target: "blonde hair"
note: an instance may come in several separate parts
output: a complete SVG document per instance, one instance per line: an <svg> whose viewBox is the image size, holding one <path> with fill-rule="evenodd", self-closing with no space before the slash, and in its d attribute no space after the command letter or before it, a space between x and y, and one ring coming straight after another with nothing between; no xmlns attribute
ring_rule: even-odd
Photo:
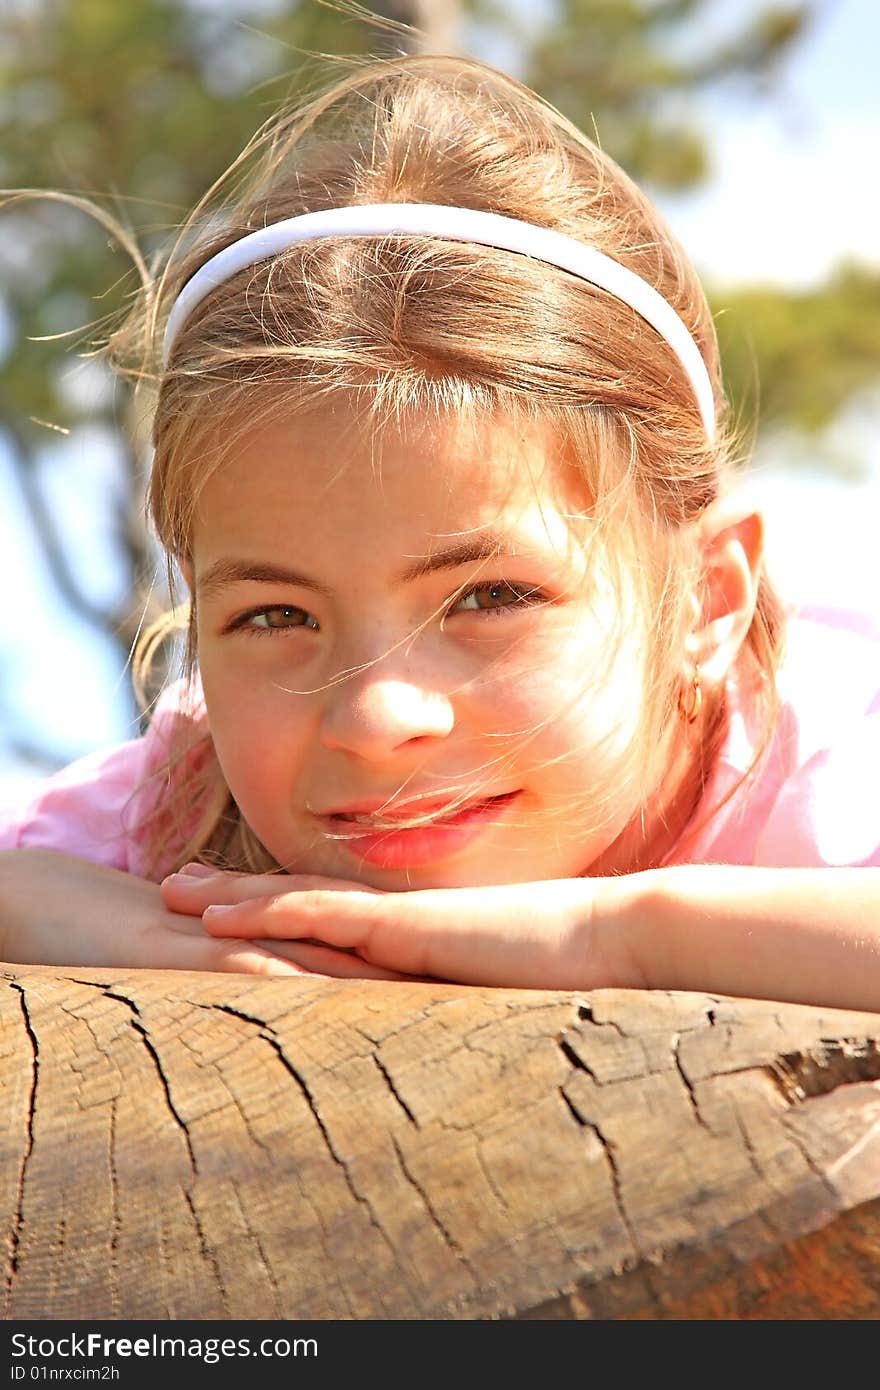
<svg viewBox="0 0 880 1390"><path fill-rule="evenodd" d="M589 495L591 515L603 521L604 553L626 568L654 619L642 734L631 751L631 776L656 788L672 749L689 734L678 713L681 655L698 560L687 526L725 489L735 447L725 410L714 325L698 277L652 204L612 160L556 111L512 78L474 60L417 55L360 66L300 108L282 112L262 129L188 219L167 259L110 345L115 365L152 393L154 458L149 497L151 519L170 559L186 560L198 491L283 390L285 410L312 412L342 392L374 429L418 415L504 415L552 422ZM162 334L173 299L198 268L220 249L263 225L320 208L387 201L440 203L491 211L569 234L610 255L656 288L681 316L700 349L713 384L719 426L708 442L690 382L666 342L627 305L566 273L520 255L468 243L402 236L321 240L298 246L234 277L200 303L180 330L168 368L161 361ZM184 702L167 762L158 772L155 810L140 826L153 868L197 857L231 868L262 871L279 867L245 824L212 756L209 732ZM762 577L752 626L738 658L738 677L750 683L762 712L765 749L775 720L775 681L782 632L780 604ZM693 754L710 768L725 728L722 700L707 710ZM146 634L135 660L139 680L148 677L151 655L180 619L170 615ZM190 619L185 667L192 688L197 656Z"/></svg>

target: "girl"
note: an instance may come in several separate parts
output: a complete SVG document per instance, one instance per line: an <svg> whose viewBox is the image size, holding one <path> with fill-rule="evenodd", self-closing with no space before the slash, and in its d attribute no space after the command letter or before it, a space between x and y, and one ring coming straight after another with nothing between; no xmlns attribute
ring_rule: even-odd
<svg viewBox="0 0 880 1390"><path fill-rule="evenodd" d="M186 675L161 698L146 737L70 767L8 824L0 858L1 952L7 960L383 978L429 977L500 986L678 988L880 1010L880 677L877 635L838 614L792 620L783 663L783 612L762 571L762 520L729 489L730 451L712 320L693 270L648 200L589 140L518 83L474 61L415 57L370 65L259 133L219 190L197 208L135 313L111 343L113 359L153 395L152 522L190 590ZM173 628L174 616L145 639L138 667Z"/></svg>

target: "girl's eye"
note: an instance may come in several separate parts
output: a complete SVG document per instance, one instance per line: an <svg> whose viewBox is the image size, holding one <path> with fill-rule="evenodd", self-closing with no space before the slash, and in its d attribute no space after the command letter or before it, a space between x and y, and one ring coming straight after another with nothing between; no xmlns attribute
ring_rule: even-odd
<svg viewBox="0 0 880 1390"><path fill-rule="evenodd" d="M458 612L499 612L513 608L532 606L544 601L544 595L535 586L511 584L505 581L497 581L476 586L461 597L455 605L453 611Z"/></svg>
<svg viewBox="0 0 880 1390"><path fill-rule="evenodd" d="M317 620L305 610L296 606L276 605L262 608L243 615L234 622L233 628L246 631L284 631L296 628L305 628L309 630L317 630L318 626Z"/></svg>

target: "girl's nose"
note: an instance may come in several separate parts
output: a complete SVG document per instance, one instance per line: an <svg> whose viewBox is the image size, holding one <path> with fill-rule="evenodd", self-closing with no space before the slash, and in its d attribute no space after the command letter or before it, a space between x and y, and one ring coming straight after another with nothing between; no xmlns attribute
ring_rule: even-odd
<svg viewBox="0 0 880 1390"><path fill-rule="evenodd" d="M326 747L351 753L371 761L384 761L407 744L428 738L443 738L452 731L454 724L452 704L448 696L406 681L382 678L339 683L333 690L322 720L321 739Z"/></svg>

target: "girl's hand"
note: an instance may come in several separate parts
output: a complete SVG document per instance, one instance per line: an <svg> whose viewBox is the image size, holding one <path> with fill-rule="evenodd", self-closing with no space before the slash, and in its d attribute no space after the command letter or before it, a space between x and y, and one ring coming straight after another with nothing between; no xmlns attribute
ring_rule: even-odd
<svg viewBox="0 0 880 1390"><path fill-rule="evenodd" d="M681 865L608 878L580 878L490 887L382 892L351 882L298 876L217 874L195 865L196 876L176 875L162 885L163 900L172 913L202 915L205 931L219 942L262 941L302 965L329 975L428 978L491 986L581 990L608 987L697 991L859 1010L880 1010L880 873L877 868L769 868L717 865Z"/></svg>
<svg viewBox="0 0 880 1390"><path fill-rule="evenodd" d="M199 919L166 908L156 884L107 867L48 850L26 849L0 852L0 959L9 963L235 972L268 976L309 974L308 969L276 952L271 944L225 936L222 940L206 934Z"/></svg>
<svg viewBox="0 0 880 1390"><path fill-rule="evenodd" d="M497 986L546 988L639 987L645 982L612 928L624 894L612 895L613 886L623 880L566 880L474 888L382 892L353 882L307 876L216 873L196 864L165 880L161 887L164 903L176 912L200 915L206 931L219 940L242 938L271 941L291 959L326 974L387 979L428 978Z"/></svg>
<svg viewBox="0 0 880 1390"><path fill-rule="evenodd" d="M494 887L383 892L336 880L279 875L174 876L162 885L163 901L174 913L203 915L205 930L219 942L269 940L291 960L324 973L387 978L431 978L494 986L570 989L613 987L697 991L859 1010L880 1011L880 873L877 868L769 868L717 865L682 865L609 878L581 878Z"/></svg>

